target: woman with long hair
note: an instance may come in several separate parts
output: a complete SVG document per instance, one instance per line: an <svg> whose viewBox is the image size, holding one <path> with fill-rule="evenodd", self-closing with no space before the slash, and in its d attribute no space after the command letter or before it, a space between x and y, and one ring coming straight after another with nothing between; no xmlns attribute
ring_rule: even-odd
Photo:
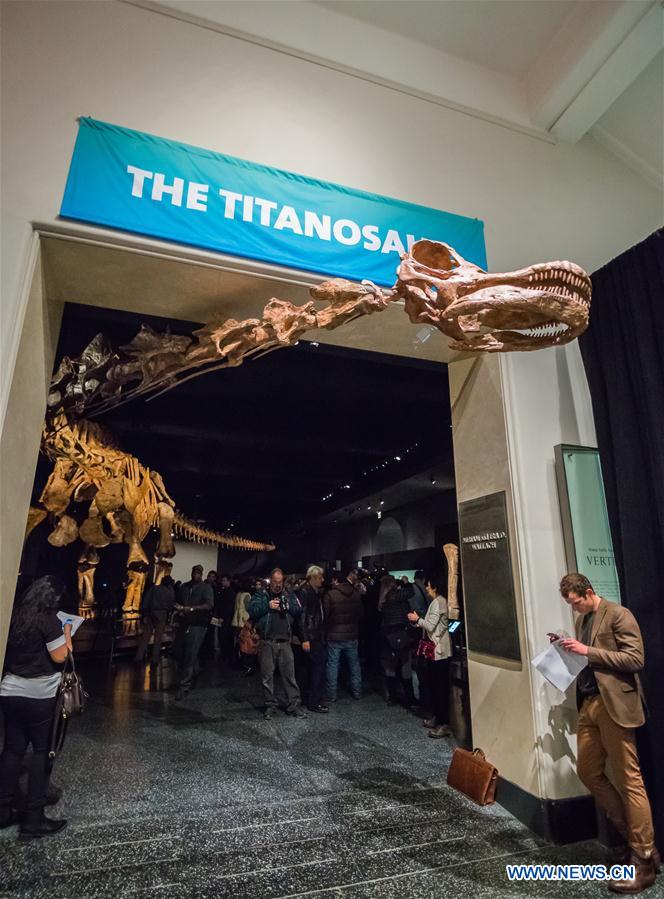
<svg viewBox="0 0 664 899"><path fill-rule="evenodd" d="M12 805L23 757L30 744L33 751L32 764L29 774L26 810L20 821L21 839L31 839L58 833L66 824L66 819L48 819L44 813L51 770L49 746L57 693L61 677L60 667L72 649L70 624L63 626L56 615L65 595L65 586L58 578L45 576L36 580L15 602L10 626L2 679L0 683L0 704L4 717L4 745L0 759L0 827L8 827L18 821Z"/></svg>

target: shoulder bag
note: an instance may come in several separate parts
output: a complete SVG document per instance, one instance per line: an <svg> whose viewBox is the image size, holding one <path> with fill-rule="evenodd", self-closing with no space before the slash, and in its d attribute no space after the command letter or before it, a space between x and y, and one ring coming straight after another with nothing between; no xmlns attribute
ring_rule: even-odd
<svg viewBox="0 0 664 899"><path fill-rule="evenodd" d="M49 757L52 761L61 750L64 743L68 723L70 718L79 716L84 712L88 696L76 671L73 654L69 652L65 661L57 694L52 727Z"/></svg>

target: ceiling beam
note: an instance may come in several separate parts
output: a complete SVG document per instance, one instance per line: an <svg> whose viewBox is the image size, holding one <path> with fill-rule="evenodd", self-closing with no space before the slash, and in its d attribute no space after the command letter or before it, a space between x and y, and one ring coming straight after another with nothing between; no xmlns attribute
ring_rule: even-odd
<svg viewBox="0 0 664 899"><path fill-rule="evenodd" d="M560 140L575 143L586 133L650 62L664 45L664 11L659 0L624 0L619 3L580 4L565 21L537 62L536 70L530 73L528 90L532 118L536 124L550 131Z"/></svg>

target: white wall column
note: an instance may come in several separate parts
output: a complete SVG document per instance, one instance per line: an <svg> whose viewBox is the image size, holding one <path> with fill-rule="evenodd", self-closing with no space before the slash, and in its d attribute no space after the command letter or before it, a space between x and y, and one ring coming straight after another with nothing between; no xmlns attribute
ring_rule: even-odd
<svg viewBox="0 0 664 899"><path fill-rule="evenodd" d="M547 631L573 628L572 613L558 595L558 583L566 569L554 464L554 445L561 443L594 445L595 438L589 397L577 343L565 348L483 357L451 364L450 381L458 503L499 491L506 492L509 530L522 663L518 665L479 658L469 645L469 673L473 743L483 749L505 779L540 800L561 800L586 794L576 775L575 705L573 688L564 698L532 669L531 659L547 645Z"/></svg>

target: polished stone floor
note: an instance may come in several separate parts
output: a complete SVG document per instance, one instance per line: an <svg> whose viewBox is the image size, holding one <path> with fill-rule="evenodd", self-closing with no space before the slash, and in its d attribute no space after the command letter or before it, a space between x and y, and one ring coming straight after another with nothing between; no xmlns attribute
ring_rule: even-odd
<svg viewBox="0 0 664 899"><path fill-rule="evenodd" d="M406 897L473 898L607 896L605 885L589 883L508 883L506 863L602 863L602 849L594 842L554 848L536 837L500 807L479 808L445 786L445 774L453 747L451 740L430 740L418 720L401 708L387 708L377 691L356 702L341 694L331 713L297 721L280 713L271 722L261 719L258 678L244 679L209 662L196 690L180 703L145 672L121 665L110 684L100 663L86 681L93 698L84 717L74 722L54 778L65 790L56 812L69 818L69 826L58 836L26 844L18 843L15 829L0 831L0 896L56 899L146 897L189 899L282 899L311 896L320 899L402 899ZM663 875L644 896L664 897Z"/></svg>

